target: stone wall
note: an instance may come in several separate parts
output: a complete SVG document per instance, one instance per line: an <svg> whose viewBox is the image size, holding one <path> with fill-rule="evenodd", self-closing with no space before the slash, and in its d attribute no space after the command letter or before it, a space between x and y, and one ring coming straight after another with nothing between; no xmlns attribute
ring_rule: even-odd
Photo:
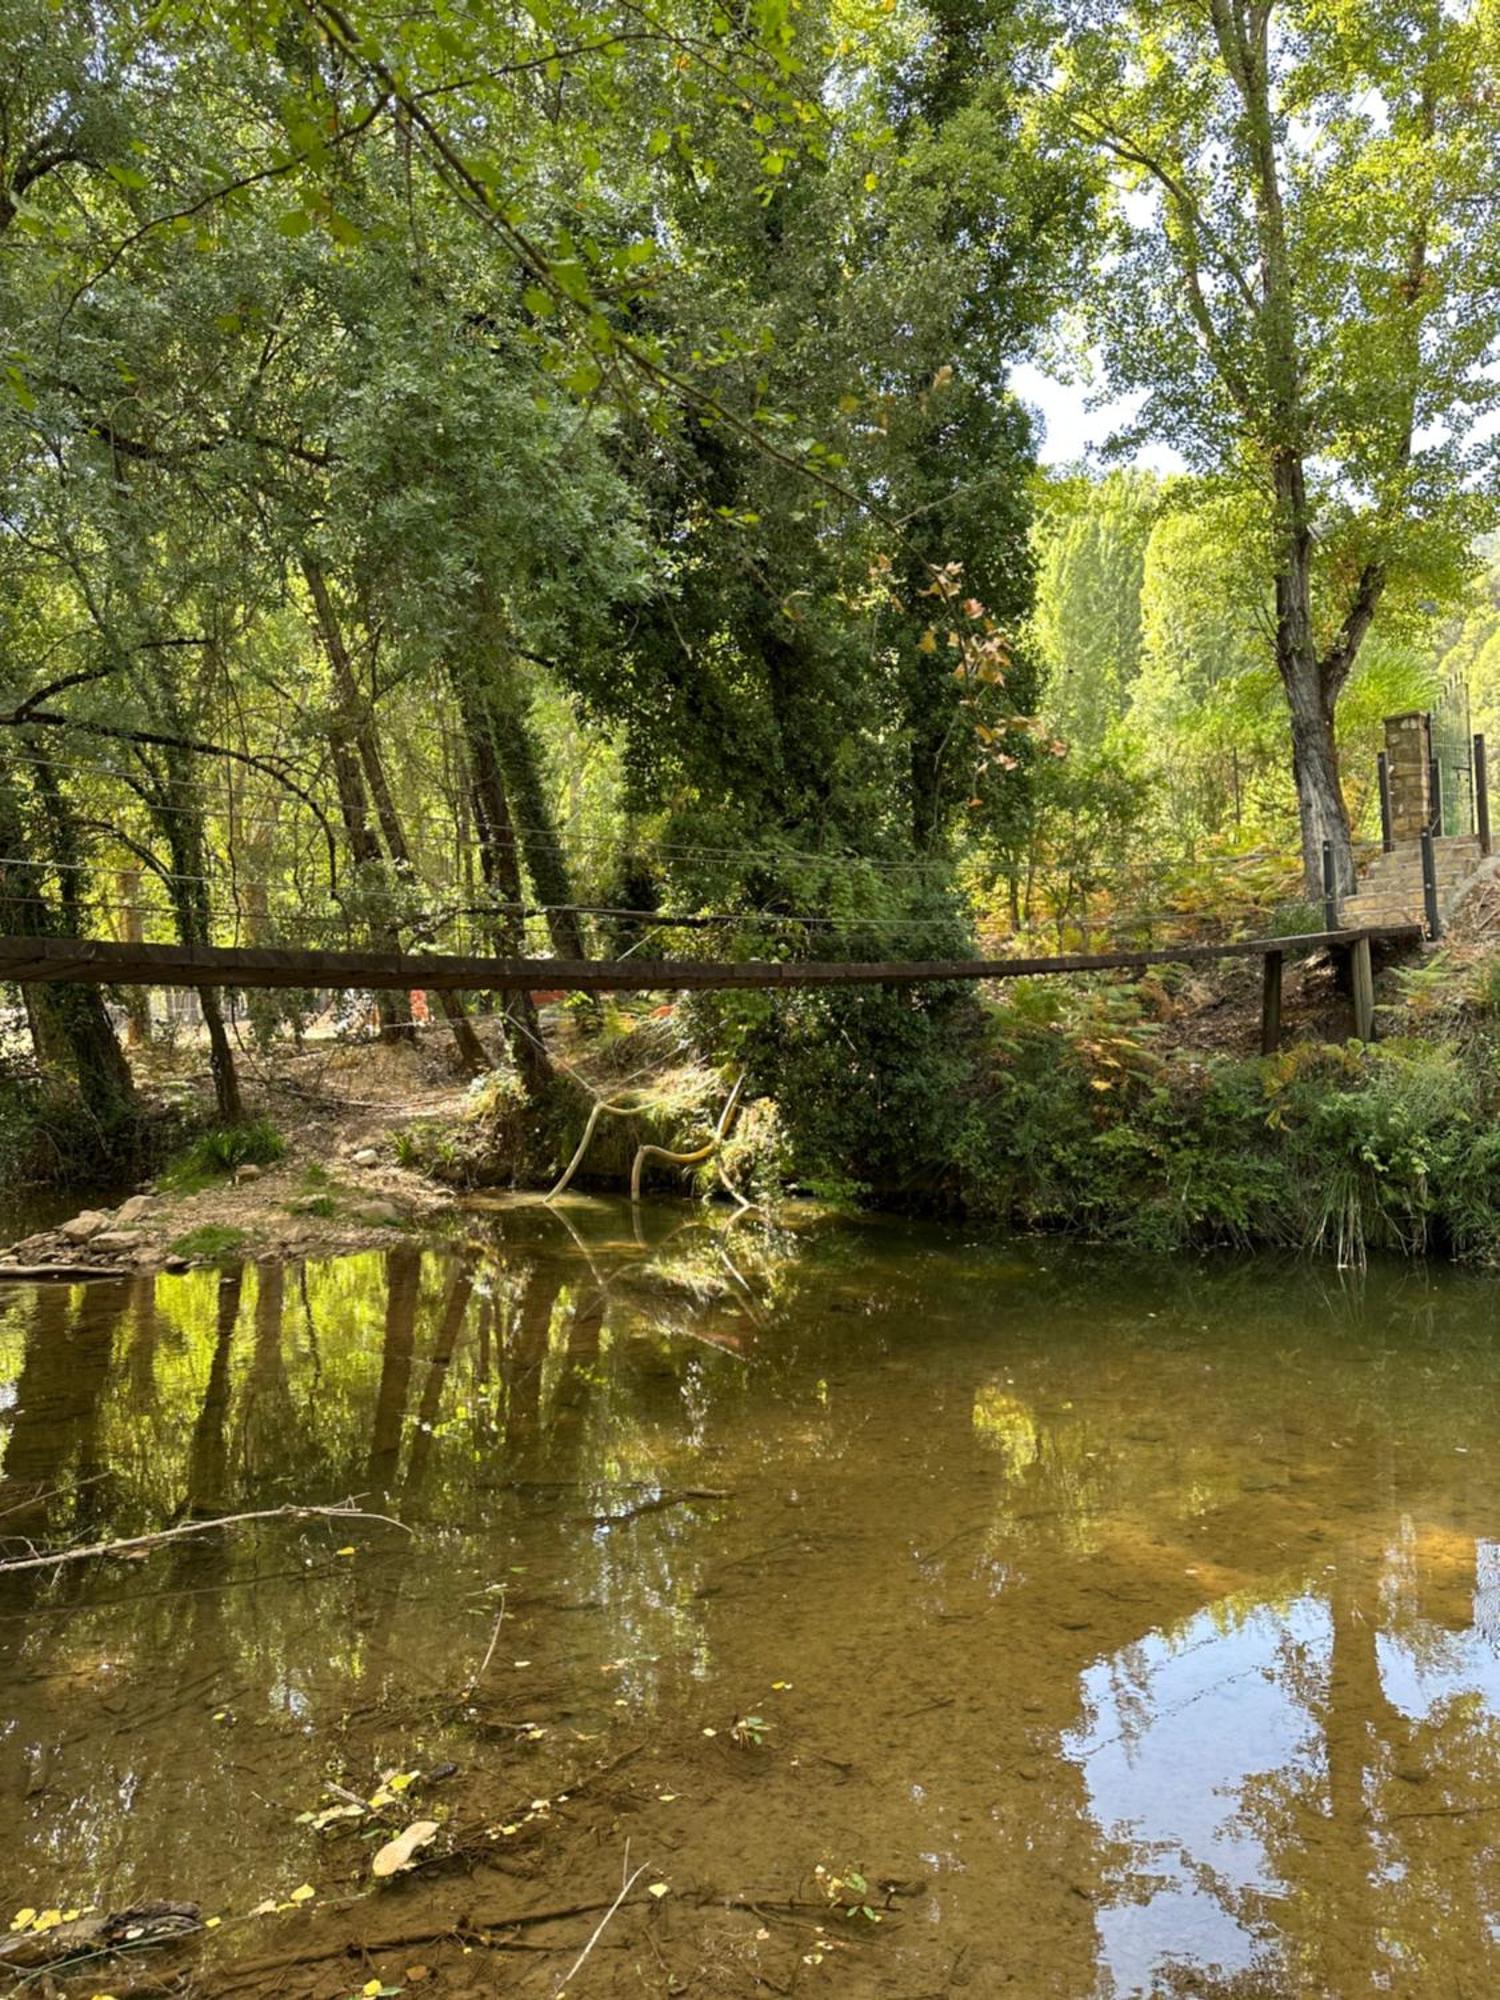
<svg viewBox="0 0 1500 2000"><path fill-rule="evenodd" d="M1385 719L1385 740L1391 807L1391 833L1395 843L1415 842L1430 823L1432 805L1430 786L1431 732L1430 719L1424 712L1412 712Z"/></svg>

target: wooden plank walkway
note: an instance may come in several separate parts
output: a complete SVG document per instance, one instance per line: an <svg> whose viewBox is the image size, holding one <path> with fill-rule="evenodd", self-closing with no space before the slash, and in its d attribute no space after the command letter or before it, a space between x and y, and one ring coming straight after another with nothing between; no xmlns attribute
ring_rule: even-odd
<svg viewBox="0 0 1500 2000"><path fill-rule="evenodd" d="M1420 924L1399 923L1216 944L1177 944L1141 950L998 959L865 961L774 961L509 959L369 950L336 951L265 947L190 947L48 937L0 936L0 982L371 990L577 991L595 992L777 989L994 980L1258 957L1279 972L1280 960L1322 949L1350 953L1376 942L1411 945L1425 935Z"/></svg>

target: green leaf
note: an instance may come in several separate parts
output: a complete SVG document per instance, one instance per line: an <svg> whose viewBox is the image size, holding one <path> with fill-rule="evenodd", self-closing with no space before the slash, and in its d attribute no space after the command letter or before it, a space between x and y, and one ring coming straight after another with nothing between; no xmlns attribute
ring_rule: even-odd
<svg viewBox="0 0 1500 2000"><path fill-rule="evenodd" d="M281 235L291 238L299 238L308 234L313 226L313 219L304 209L294 209L283 212L275 221L275 227Z"/></svg>
<svg viewBox="0 0 1500 2000"><path fill-rule="evenodd" d="M557 309L556 301L549 292L538 286L528 286L523 292L523 304L535 317L544 318L553 315Z"/></svg>
<svg viewBox="0 0 1500 2000"><path fill-rule="evenodd" d="M21 370L13 365L6 368L4 378L13 399L23 410L29 412L34 411L37 405L37 400Z"/></svg>

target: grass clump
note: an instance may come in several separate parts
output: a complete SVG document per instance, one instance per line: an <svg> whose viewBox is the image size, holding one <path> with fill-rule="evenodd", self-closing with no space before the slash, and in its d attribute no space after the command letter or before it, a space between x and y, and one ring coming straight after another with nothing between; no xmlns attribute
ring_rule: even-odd
<svg viewBox="0 0 1500 2000"><path fill-rule="evenodd" d="M219 1224L204 1224L176 1239L170 1246L172 1254L196 1261L218 1262L227 1260L241 1250L246 1240L246 1232L240 1228Z"/></svg>
<svg viewBox="0 0 1500 2000"><path fill-rule="evenodd" d="M212 1127L198 1134L191 1143L170 1161L161 1178L165 1188L178 1193L193 1193L233 1174L244 1165L269 1166L280 1160L286 1152L286 1141L269 1120L259 1119L231 1126Z"/></svg>

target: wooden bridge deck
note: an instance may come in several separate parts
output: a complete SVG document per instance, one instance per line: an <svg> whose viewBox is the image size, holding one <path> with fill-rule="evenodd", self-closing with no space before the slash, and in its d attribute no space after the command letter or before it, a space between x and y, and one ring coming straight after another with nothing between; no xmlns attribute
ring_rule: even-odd
<svg viewBox="0 0 1500 2000"><path fill-rule="evenodd" d="M571 960L260 947L191 947L49 937L0 936L0 982L371 990L571 991L592 992L776 989L999 980L1258 956L1278 972L1282 959L1323 949L1365 956L1371 943L1411 944L1424 937L1420 924L1396 923L1215 944L1172 944L1148 949L993 959L868 961Z"/></svg>

